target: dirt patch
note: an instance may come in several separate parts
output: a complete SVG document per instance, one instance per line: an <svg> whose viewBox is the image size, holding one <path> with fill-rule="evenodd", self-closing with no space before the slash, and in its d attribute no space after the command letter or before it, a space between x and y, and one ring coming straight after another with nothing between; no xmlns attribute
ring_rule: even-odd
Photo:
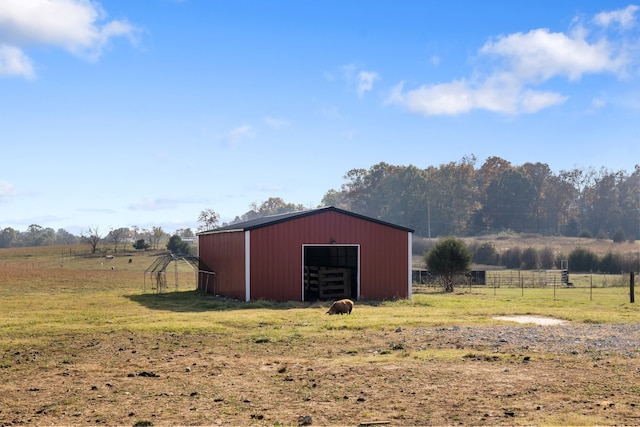
<svg viewBox="0 0 640 427"><path fill-rule="evenodd" d="M564 320L541 316L529 315L518 315L514 316L497 316L493 319L499 320L510 321L525 324L530 323L542 326L555 325L559 325L565 323Z"/></svg>
<svg viewBox="0 0 640 427"><path fill-rule="evenodd" d="M640 337L639 325L574 325L567 323L551 327L532 325L509 325L413 328L375 332L349 331L329 336L320 344L295 339L225 342L213 334L142 333L117 332L87 336L62 336L36 347L4 342L0 355L0 425L131 425L149 422L158 425L354 425L387 421L392 425L635 424L640 418L638 341Z"/></svg>

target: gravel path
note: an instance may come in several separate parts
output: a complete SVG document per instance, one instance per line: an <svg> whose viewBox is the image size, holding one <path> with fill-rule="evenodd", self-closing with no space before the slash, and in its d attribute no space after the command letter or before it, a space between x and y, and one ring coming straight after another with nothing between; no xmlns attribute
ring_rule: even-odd
<svg viewBox="0 0 640 427"><path fill-rule="evenodd" d="M420 343L423 336L427 345L439 347L469 348L479 350L491 349L502 352L517 350L563 354L578 354L589 353L595 356L604 355L621 355L627 357L637 357L640 353L640 324L636 323L622 324L574 324L567 322L562 324L549 326L527 325L506 325L478 326L419 329L415 331Z"/></svg>

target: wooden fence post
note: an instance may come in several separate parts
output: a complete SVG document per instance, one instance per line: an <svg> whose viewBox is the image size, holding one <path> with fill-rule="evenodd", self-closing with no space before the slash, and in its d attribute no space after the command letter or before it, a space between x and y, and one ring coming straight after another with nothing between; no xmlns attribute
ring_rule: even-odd
<svg viewBox="0 0 640 427"><path fill-rule="evenodd" d="M632 270L630 273L630 303L634 303L634 273Z"/></svg>

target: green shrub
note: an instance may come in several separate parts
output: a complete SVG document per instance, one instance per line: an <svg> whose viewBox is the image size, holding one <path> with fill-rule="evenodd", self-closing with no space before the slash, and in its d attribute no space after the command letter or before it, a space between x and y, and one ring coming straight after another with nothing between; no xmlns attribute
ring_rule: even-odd
<svg viewBox="0 0 640 427"><path fill-rule="evenodd" d="M449 237L439 241L425 256L425 261L430 271L441 276L445 292L453 292L454 288L453 276L467 273L470 269L472 256L467 246L462 240L453 237Z"/></svg>
<svg viewBox="0 0 640 427"><path fill-rule="evenodd" d="M166 247L172 254L189 254L190 250L190 245L188 242L184 242L181 237L177 235L173 235L169 240Z"/></svg>
<svg viewBox="0 0 640 427"><path fill-rule="evenodd" d="M529 247L523 251L521 257L521 264L522 268L529 270L534 270L540 268L540 256L538 251L535 248Z"/></svg>
<svg viewBox="0 0 640 427"><path fill-rule="evenodd" d="M590 272L598 269L598 258L596 254L589 250L584 248L576 248L570 253L568 258L569 266L569 270L573 272Z"/></svg>
<svg viewBox="0 0 640 427"><path fill-rule="evenodd" d="M507 268L512 269L517 269L521 267L522 261L522 250L518 247L513 247L515 248L507 249L502 255L501 260L501 264Z"/></svg>
<svg viewBox="0 0 640 427"><path fill-rule="evenodd" d="M540 264L542 268L547 269L553 269L555 265L555 258L553 250L551 247L545 246L540 252Z"/></svg>
<svg viewBox="0 0 640 427"><path fill-rule="evenodd" d="M624 232L621 228L618 228L615 232L613 236L613 242L616 243L621 243L625 242L626 238L626 234Z"/></svg>
<svg viewBox="0 0 640 427"><path fill-rule="evenodd" d="M609 251L599 262L599 271L605 273L619 273L624 270L624 265L625 263L622 254L615 254Z"/></svg>
<svg viewBox="0 0 640 427"><path fill-rule="evenodd" d="M479 246L471 248L473 255L472 259L474 263L478 264L493 265L498 265L500 257L497 250L492 242L487 242Z"/></svg>
<svg viewBox="0 0 640 427"><path fill-rule="evenodd" d="M592 233L588 230L587 229L583 229L578 235L578 237L583 238L591 238L593 237Z"/></svg>

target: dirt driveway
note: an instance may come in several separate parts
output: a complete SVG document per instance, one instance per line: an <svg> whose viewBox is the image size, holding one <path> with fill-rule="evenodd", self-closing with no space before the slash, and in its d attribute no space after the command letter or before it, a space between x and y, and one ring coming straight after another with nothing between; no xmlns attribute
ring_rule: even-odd
<svg viewBox="0 0 640 427"><path fill-rule="evenodd" d="M347 331L341 334L330 334L314 343L299 339L272 341L239 341L221 346L219 336L199 334L140 334L116 332L90 336L59 337L39 346L8 343L0 351L0 425L197 425L421 425L640 424L640 362L637 345L640 340L639 324L592 325L564 323L552 326L509 323L495 326L465 326L413 328L375 332Z"/></svg>

